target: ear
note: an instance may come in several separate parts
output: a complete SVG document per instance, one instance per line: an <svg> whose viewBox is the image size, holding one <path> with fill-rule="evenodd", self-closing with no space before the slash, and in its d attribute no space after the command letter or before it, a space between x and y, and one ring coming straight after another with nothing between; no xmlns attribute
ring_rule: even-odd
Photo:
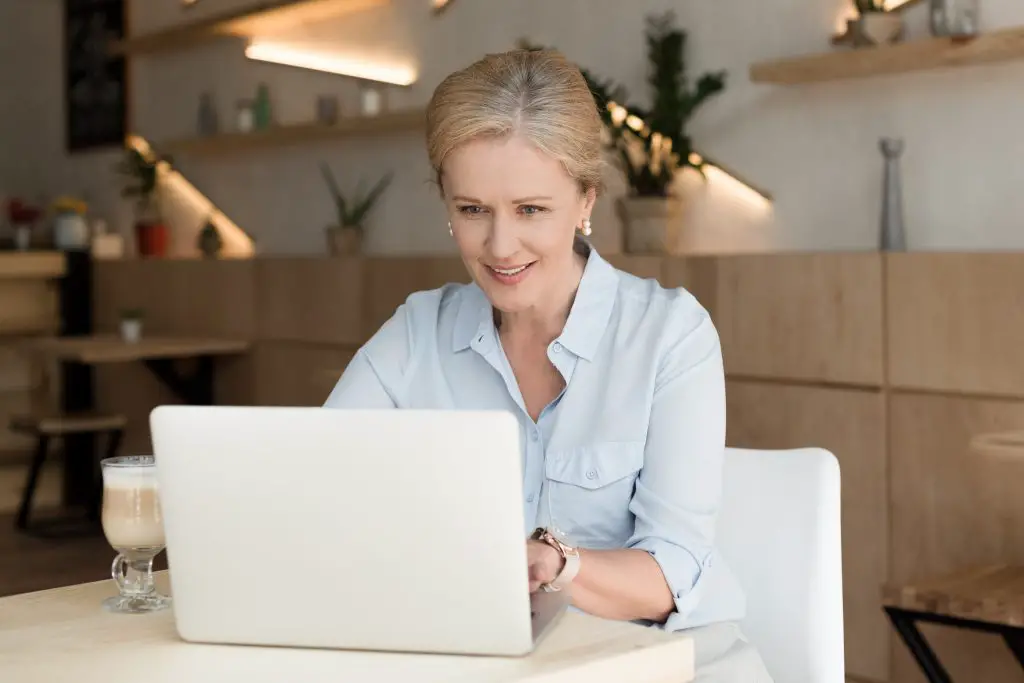
<svg viewBox="0 0 1024 683"><path fill-rule="evenodd" d="M590 188L585 192L583 197L584 199L584 217L589 218L592 212L597 196L597 192L595 188Z"/></svg>

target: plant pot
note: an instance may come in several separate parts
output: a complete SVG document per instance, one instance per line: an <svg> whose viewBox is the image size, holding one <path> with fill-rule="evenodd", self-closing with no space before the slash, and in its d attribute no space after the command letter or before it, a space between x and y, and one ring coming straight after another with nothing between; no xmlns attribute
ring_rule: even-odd
<svg viewBox="0 0 1024 683"><path fill-rule="evenodd" d="M899 42L903 38L904 24L902 16L895 12L870 12L862 15L854 23L854 45L869 46L890 44Z"/></svg>
<svg viewBox="0 0 1024 683"><path fill-rule="evenodd" d="M120 326L120 333L123 340L129 343L136 343L141 340L143 323L142 319L134 318L121 319Z"/></svg>
<svg viewBox="0 0 1024 683"><path fill-rule="evenodd" d="M90 233L88 225L84 217L77 213L61 213L54 218L54 244L58 249L67 251L88 250L90 242Z"/></svg>
<svg viewBox="0 0 1024 683"><path fill-rule="evenodd" d="M30 250L32 238L32 226L27 224L14 225L14 244L16 249L20 251L25 251Z"/></svg>
<svg viewBox="0 0 1024 683"><path fill-rule="evenodd" d="M616 204L619 216L623 224L625 251L632 253L669 253L678 242L683 203L675 197L621 197Z"/></svg>
<svg viewBox="0 0 1024 683"><path fill-rule="evenodd" d="M333 256L341 256L358 254L361 250L362 240L362 230L358 228L349 226L330 226L326 229L327 235L329 253Z"/></svg>
<svg viewBox="0 0 1024 683"><path fill-rule="evenodd" d="M166 225L161 222L138 221L135 226L136 241L139 256L145 258L166 256L169 242L169 233Z"/></svg>

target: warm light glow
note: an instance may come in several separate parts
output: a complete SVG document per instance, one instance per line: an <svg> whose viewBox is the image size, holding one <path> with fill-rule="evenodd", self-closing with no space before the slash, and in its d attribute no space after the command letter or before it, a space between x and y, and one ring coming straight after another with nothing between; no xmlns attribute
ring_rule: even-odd
<svg viewBox="0 0 1024 683"><path fill-rule="evenodd" d="M185 199L197 213L210 216L210 220L217 228L224 243L224 255L230 257L252 258L255 254L255 246L250 236L222 212L180 173L172 168L167 162L161 161L157 166L157 172L164 187L174 191L176 195ZM135 149L147 159L152 159L152 148L145 139L135 135L129 135L126 139L126 144Z"/></svg>
<svg viewBox="0 0 1024 683"><path fill-rule="evenodd" d="M727 189L730 194L750 205L763 208L768 208L772 205L770 198L760 191L741 181L719 167L708 163L704 168L709 181L719 188Z"/></svg>
<svg viewBox="0 0 1024 683"><path fill-rule="evenodd" d="M435 11L439 11L447 7L453 0L432 0L432 6Z"/></svg>
<svg viewBox="0 0 1024 683"><path fill-rule="evenodd" d="M255 41L246 46L245 55L250 59L332 73L357 78L404 86L410 85L417 80L416 68L410 66L381 63L366 59L312 51L291 47L283 44Z"/></svg>

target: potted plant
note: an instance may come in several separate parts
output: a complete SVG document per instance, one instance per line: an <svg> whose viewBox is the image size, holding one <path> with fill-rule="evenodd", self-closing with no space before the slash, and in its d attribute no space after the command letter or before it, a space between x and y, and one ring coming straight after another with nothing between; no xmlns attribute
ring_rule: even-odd
<svg viewBox="0 0 1024 683"><path fill-rule="evenodd" d="M871 46L895 43L902 39L904 28L903 18L900 13L886 10L885 0L853 0L858 15L856 19L851 21L850 28L855 46Z"/></svg>
<svg viewBox="0 0 1024 683"><path fill-rule="evenodd" d="M361 250L365 227L366 218L393 179L393 175L389 170L364 196L362 180L358 185L352 198L347 199L341 191L332 171L327 164L322 162L321 171L332 195L337 215L337 223L327 227L328 249L334 256L357 253Z"/></svg>
<svg viewBox="0 0 1024 683"><path fill-rule="evenodd" d="M704 175L705 161L694 152L686 126L701 105L725 89L725 71L705 73L691 86L687 75L685 56L687 33L675 27L674 13L670 11L663 14L648 16L646 33L647 53L650 69L647 81L653 91L651 107L645 108L625 102L627 94L624 88L598 79L585 69L580 68L595 98L608 135L608 147L628 184L628 194L617 201L616 207L624 229L626 252L668 252L678 240L682 203L675 190L674 182L681 171L690 167ZM527 49L539 49L521 40L520 45Z"/></svg>
<svg viewBox="0 0 1024 683"><path fill-rule="evenodd" d="M120 333L123 340L130 343L135 343L141 340L144 316L143 311L139 308L126 308L121 311L120 316Z"/></svg>
<svg viewBox="0 0 1024 683"><path fill-rule="evenodd" d="M20 199L15 198L7 201L7 217L12 230L15 248L20 251L28 250L31 246L34 228L42 212L39 208L28 204Z"/></svg>
<svg viewBox="0 0 1024 683"><path fill-rule="evenodd" d="M160 257L166 255L169 244L169 232L161 214L156 195L159 163L168 159L144 155L134 147L127 147L117 168L120 173L128 178L129 182L122 190L122 196L136 198L136 212L135 233L139 255L143 257Z"/></svg>

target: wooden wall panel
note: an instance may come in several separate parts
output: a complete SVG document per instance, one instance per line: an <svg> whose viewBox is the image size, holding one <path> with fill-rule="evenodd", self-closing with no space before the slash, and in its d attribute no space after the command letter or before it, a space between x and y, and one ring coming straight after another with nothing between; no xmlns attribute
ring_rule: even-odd
<svg viewBox="0 0 1024 683"><path fill-rule="evenodd" d="M611 265L623 271L644 279L651 278L661 281L663 277L663 267L664 259L658 256L631 255L625 254L611 254L606 256L602 255Z"/></svg>
<svg viewBox="0 0 1024 683"><path fill-rule="evenodd" d="M351 258L269 258L258 260L256 268L256 299L259 303L258 337L265 340L285 340L342 344L358 344L364 339L363 320L363 260Z"/></svg>
<svg viewBox="0 0 1024 683"><path fill-rule="evenodd" d="M969 443L973 434L1024 428L1024 401L985 399L952 396L894 393L891 398L891 528L892 580L902 582L1000 560L1024 563L1024 546L1012 547L1002 544L996 506L983 495L986 460L970 450ZM1018 683L1022 674L1000 638L988 635L973 634L942 627L921 627L955 680L995 683ZM904 646L894 638L893 683L925 683ZM1024 524L1024 509L1018 509L1019 524Z"/></svg>
<svg viewBox="0 0 1024 683"><path fill-rule="evenodd" d="M717 290L717 267L718 259L714 257L692 257L686 258L670 257L663 260L662 284L667 287L684 287L708 310L713 320L717 324L717 312L716 308Z"/></svg>
<svg viewBox="0 0 1024 683"><path fill-rule="evenodd" d="M457 258L427 257L407 257L403 258L366 258L363 284L365 312L364 321L365 338L369 338L382 324L388 320L411 293L440 287L448 283L466 283L472 281L463 262Z"/></svg>
<svg viewBox="0 0 1024 683"><path fill-rule="evenodd" d="M144 333L161 334L194 335L246 339L253 338L256 324L255 262L250 260L153 259L149 260L102 260L96 262L93 276L94 326L99 331L113 331L117 329L120 312L125 308L142 308L145 314Z"/></svg>
<svg viewBox="0 0 1024 683"><path fill-rule="evenodd" d="M262 405L317 406L323 404L355 352L356 347L284 342L260 342L255 350L255 403Z"/></svg>
<svg viewBox="0 0 1024 683"><path fill-rule="evenodd" d="M892 384L897 387L1024 397L1024 297L1024 255L1011 253L967 254L918 253L914 254L892 254L887 257L888 281L888 350Z"/></svg>
<svg viewBox="0 0 1024 683"><path fill-rule="evenodd" d="M738 256L716 259L716 290L712 313L721 336L726 369L731 374L746 377L790 379L880 386L883 381L882 306L882 261L877 254L825 253Z"/></svg>
<svg viewBox="0 0 1024 683"><path fill-rule="evenodd" d="M880 391L828 388L741 381L727 381L728 445L766 449L784 449L813 446L825 448L834 453L840 462L842 485L844 600L847 672L852 675L879 681L886 680L889 666L889 627L881 607L881 589L888 575L887 537L888 533L887 470L885 442L885 399Z"/></svg>
<svg viewBox="0 0 1024 683"><path fill-rule="evenodd" d="M39 279L10 279L0 278L0 335L28 335L52 333L59 329L59 298L56 282Z"/></svg>

